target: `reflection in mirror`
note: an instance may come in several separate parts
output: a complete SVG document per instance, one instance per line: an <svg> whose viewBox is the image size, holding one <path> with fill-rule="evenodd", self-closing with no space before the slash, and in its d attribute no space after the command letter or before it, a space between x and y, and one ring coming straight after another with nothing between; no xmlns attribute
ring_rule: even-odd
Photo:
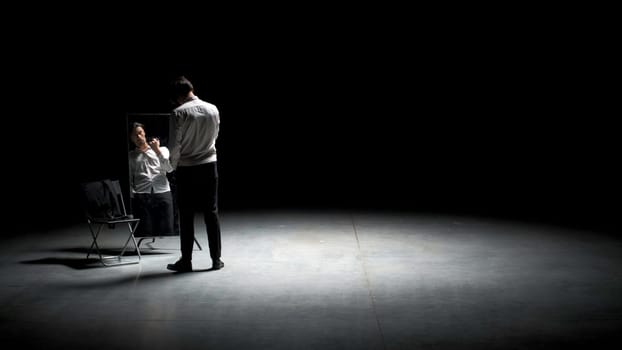
<svg viewBox="0 0 622 350"><path fill-rule="evenodd" d="M136 237L157 237L179 235L179 225L175 195L175 181L173 169L170 162L170 153L167 147L169 131L169 114L127 114L126 123L128 130L128 155L130 206L134 216L141 219L135 234Z"/></svg>

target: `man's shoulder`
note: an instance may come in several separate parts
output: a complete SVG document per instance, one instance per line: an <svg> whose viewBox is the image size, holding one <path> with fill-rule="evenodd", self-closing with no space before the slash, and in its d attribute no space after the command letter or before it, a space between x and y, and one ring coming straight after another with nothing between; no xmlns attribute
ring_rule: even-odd
<svg viewBox="0 0 622 350"><path fill-rule="evenodd" d="M173 113L176 120L185 119L188 117L203 117L210 116L208 117L219 119L220 117L219 111L215 104L201 100L197 98L180 106L175 109Z"/></svg>
<svg viewBox="0 0 622 350"><path fill-rule="evenodd" d="M192 100L181 105L177 107L173 110L173 113L175 113L191 109L197 106L201 106L210 110L218 111L218 109L216 105L212 103L202 100L200 98L196 98Z"/></svg>
<svg viewBox="0 0 622 350"><path fill-rule="evenodd" d="M219 111L217 107L213 104L208 102L199 100L194 106L199 108L195 109L199 114L204 115L217 116L219 115Z"/></svg>
<svg viewBox="0 0 622 350"><path fill-rule="evenodd" d="M205 102L205 105L208 110L213 114L219 114L219 112L217 106L211 103L207 102Z"/></svg>
<svg viewBox="0 0 622 350"><path fill-rule="evenodd" d="M202 100L199 98L198 98L195 100L197 104L200 104L206 107L207 108L212 109L217 111L218 110L216 105L212 103Z"/></svg>

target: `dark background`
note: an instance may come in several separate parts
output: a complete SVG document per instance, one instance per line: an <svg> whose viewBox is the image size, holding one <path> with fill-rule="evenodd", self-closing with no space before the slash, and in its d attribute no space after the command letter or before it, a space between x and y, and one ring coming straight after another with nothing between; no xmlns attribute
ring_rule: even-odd
<svg viewBox="0 0 622 350"><path fill-rule="evenodd" d="M126 179L126 113L161 113L170 111L165 87L170 77L183 73L194 82L196 95L220 107L221 131L218 146L222 210L255 208L352 209L434 211L518 218L605 230L618 231L618 132L610 106L613 94L608 85L608 46L583 29L535 19L475 21L421 23L414 18L385 18L381 24L368 17L298 21L294 16L279 22L251 23L245 28L227 22L189 29L163 23L159 30L138 25L126 31L103 27L79 33L74 26L57 26L14 41L5 65L5 110L3 118L5 164L6 218L12 223L6 233L80 222L81 214L77 193L79 182L102 178Z"/></svg>

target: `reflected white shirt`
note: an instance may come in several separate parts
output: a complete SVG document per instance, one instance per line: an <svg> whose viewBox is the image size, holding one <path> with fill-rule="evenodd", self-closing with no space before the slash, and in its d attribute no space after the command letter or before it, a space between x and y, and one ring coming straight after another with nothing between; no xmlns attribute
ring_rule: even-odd
<svg viewBox="0 0 622 350"><path fill-rule="evenodd" d="M151 148L144 152L135 149L129 152L129 157L130 183L131 193L161 193L170 191L170 185L165 173L173 171L169 158L170 154L168 148L160 146L161 155L157 155Z"/></svg>

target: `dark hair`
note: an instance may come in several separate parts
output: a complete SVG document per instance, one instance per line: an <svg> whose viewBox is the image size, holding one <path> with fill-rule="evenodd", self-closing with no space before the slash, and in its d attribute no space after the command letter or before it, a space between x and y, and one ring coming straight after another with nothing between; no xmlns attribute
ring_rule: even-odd
<svg viewBox="0 0 622 350"><path fill-rule="evenodd" d="M133 122L129 129L128 135L129 134L131 136L133 132L137 127L141 127L141 128L145 129L145 128L144 124L137 122Z"/></svg>
<svg viewBox="0 0 622 350"><path fill-rule="evenodd" d="M139 122L133 122L129 130L131 134L133 131L133 130L137 128L138 127L140 127L144 129L145 128L144 124L143 124Z"/></svg>
<svg viewBox="0 0 622 350"><path fill-rule="evenodd" d="M188 95L188 93L194 90L192 83L184 76L179 76L172 80L170 84L170 94L171 98L175 99L179 97L184 97Z"/></svg>

